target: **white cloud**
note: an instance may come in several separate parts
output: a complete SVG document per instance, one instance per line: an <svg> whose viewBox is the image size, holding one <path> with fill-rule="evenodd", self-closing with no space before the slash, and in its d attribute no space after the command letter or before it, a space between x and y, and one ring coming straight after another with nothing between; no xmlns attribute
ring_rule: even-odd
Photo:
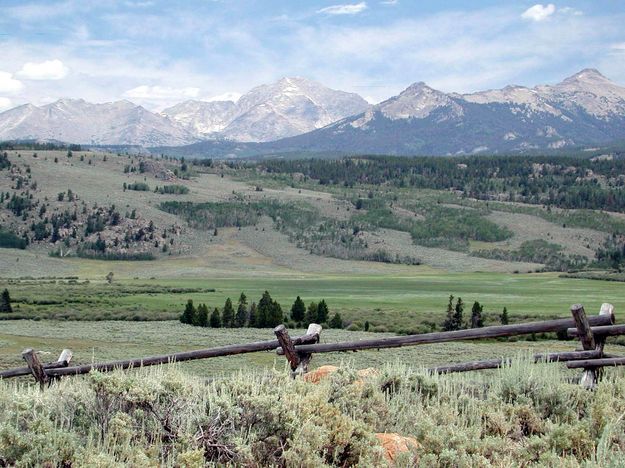
<svg viewBox="0 0 625 468"><path fill-rule="evenodd" d="M0 97L0 112L8 109L12 107L12 101L8 98L4 97Z"/></svg>
<svg viewBox="0 0 625 468"><path fill-rule="evenodd" d="M19 77L30 80L60 80L67 76L69 69L58 59L57 59L40 62L41 63L29 62L25 63L22 68L17 74Z"/></svg>
<svg viewBox="0 0 625 468"><path fill-rule="evenodd" d="M356 4L349 4L335 5L323 8L317 11L317 13L322 13L332 15L350 15L357 14L368 8L366 2L361 2Z"/></svg>
<svg viewBox="0 0 625 468"><path fill-rule="evenodd" d="M395 5L399 3L399 0L384 0L379 3L386 5Z"/></svg>
<svg viewBox="0 0 625 468"><path fill-rule="evenodd" d="M583 12L574 8L570 7L564 7L558 9L558 13L571 15L576 16L582 16Z"/></svg>
<svg viewBox="0 0 625 468"><path fill-rule="evenodd" d="M521 16L524 19L538 22L546 19L555 13L556 9L554 4L541 5L543 4L536 4L525 11Z"/></svg>
<svg viewBox="0 0 625 468"><path fill-rule="evenodd" d="M132 99L141 99L158 101L163 100L188 99L196 98L200 92L199 88L192 87L178 88L163 86L154 86L142 85L124 92L123 96Z"/></svg>
<svg viewBox="0 0 625 468"><path fill-rule="evenodd" d="M230 101L237 102L242 95L241 93L235 92L227 92L222 94L214 96L204 99L204 100L208 102L221 101Z"/></svg>
<svg viewBox="0 0 625 468"><path fill-rule="evenodd" d="M23 84L18 80L14 79L12 74L5 72L0 71L0 93L9 93L11 94L19 92L23 87Z"/></svg>

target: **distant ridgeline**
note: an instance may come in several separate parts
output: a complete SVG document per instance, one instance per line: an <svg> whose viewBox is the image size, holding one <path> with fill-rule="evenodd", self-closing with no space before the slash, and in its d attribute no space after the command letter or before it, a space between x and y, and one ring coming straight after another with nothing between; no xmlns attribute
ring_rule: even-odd
<svg viewBox="0 0 625 468"><path fill-rule="evenodd" d="M66 150L75 151L85 151L80 144L68 144L61 142L47 142L23 140L16 140L14 141L0 141L0 151L11 150L30 150L43 151L47 150L52 151Z"/></svg>

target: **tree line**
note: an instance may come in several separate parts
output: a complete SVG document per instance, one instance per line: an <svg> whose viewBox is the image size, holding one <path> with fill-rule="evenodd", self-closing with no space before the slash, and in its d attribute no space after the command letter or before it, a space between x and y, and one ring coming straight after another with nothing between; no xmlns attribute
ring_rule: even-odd
<svg viewBox="0 0 625 468"><path fill-rule="evenodd" d="M461 297L458 297L455 304L453 302L454 296L450 294L446 311L446 317L442 325L443 331L451 331L469 328L480 328L484 326L483 305L475 301L471 309L471 315L468 322L464 319L464 309L465 305ZM499 320L502 325L509 325L509 315L506 307L504 307L502 312L499 316Z"/></svg>
<svg viewBox="0 0 625 468"><path fill-rule="evenodd" d="M458 190L471 198L522 202L534 204L542 204L571 209L596 209L621 212L625 211L625 158L617 154L613 159L606 160L566 156L525 156L417 157L367 156L349 157L337 160L312 159L292 160L268 160L262 162L262 169L271 174L304 174L304 180L313 180L322 185L338 185L350 187L360 184L444 190Z"/></svg>
<svg viewBox="0 0 625 468"><path fill-rule="evenodd" d="M180 322L185 324L202 327L221 328L272 328L284 323L291 327L305 327L312 323L324 324L331 328L343 328L344 324L338 311L330 319L330 312L326 301L311 302L307 307L299 295L292 305L288 314L284 312L281 305L271 297L269 292L265 291L258 302L248 303L248 299L244 292L240 294L236 308L230 298L226 299L224 306L220 309L216 307L210 312L207 305L203 303L195 306L193 300L189 299L180 317Z"/></svg>

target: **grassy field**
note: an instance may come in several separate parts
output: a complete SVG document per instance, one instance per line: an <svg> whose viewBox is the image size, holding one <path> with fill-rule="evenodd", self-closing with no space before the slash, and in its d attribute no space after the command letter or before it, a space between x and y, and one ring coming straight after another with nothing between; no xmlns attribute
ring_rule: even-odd
<svg viewBox="0 0 625 468"><path fill-rule="evenodd" d="M390 330L409 330L427 321L442 322L448 297L452 294L463 299L467 316L474 300L483 304L487 322L496 322L503 307L507 307L512 321L568 316L571 303L583 303L589 313L596 313L603 302L613 303L617 311L625 309L624 287L623 283L559 277L554 273L508 275L488 273L445 273L425 271L414 275L325 275L309 274L242 277L238 276L202 278L115 280L109 285L103 280L28 280L0 279L0 287L9 289L14 303L14 313L25 317L93 320L114 319L139 320L177 319L188 299L214 307L221 307L228 296L235 302L243 291L251 301L257 301L266 289L281 303L283 310L288 311L296 295L301 296L306 303L325 299L332 313L339 312L345 320L386 326Z"/></svg>

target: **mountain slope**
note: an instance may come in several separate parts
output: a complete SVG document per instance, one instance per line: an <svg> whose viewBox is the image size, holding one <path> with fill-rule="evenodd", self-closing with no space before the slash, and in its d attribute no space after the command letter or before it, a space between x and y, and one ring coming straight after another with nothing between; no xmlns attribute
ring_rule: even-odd
<svg viewBox="0 0 625 468"><path fill-rule="evenodd" d="M162 114L180 123L200 137L217 136L243 142L264 142L301 134L327 125L348 116L360 113L369 107L368 103L356 94L331 89L313 81L298 77L282 79L274 83L256 87L244 95L235 103L230 101L214 102L189 101L164 110Z"/></svg>
<svg viewBox="0 0 625 468"><path fill-rule="evenodd" d="M142 107L126 101L98 104L89 103L81 99L62 99L53 103L39 107L28 104L0 113L0 140L26 139L54 140L84 144L100 144L157 146L158 145L182 145L191 143L197 140L192 134L167 118L153 113Z"/></svg>
<svg viewBox="0 0 625 468"><path fill-rule="evenodd" d="M215 101L209 102L203 101L189 100L166 109L161 112L163 116L168 117L176 122L191 133L199 137L208 137L222 131L230 123L237 113L237 109L236 104L232 101Z"/></svg>
<svg viewBox="0 0 625 468"><path fill-rule="evenodd" d="M533 89L517 86L464 95L441 93L421 83L413 84L400 94L377 105L358 115L352 116L313 132L276 142L267 149L271 151L331 151L397 154L449 154L491 152L516 152L539 149L553 149L606 143L625 138L625 89L611 82L596 70L586 69L553 86L538 86Z"/></svg>

